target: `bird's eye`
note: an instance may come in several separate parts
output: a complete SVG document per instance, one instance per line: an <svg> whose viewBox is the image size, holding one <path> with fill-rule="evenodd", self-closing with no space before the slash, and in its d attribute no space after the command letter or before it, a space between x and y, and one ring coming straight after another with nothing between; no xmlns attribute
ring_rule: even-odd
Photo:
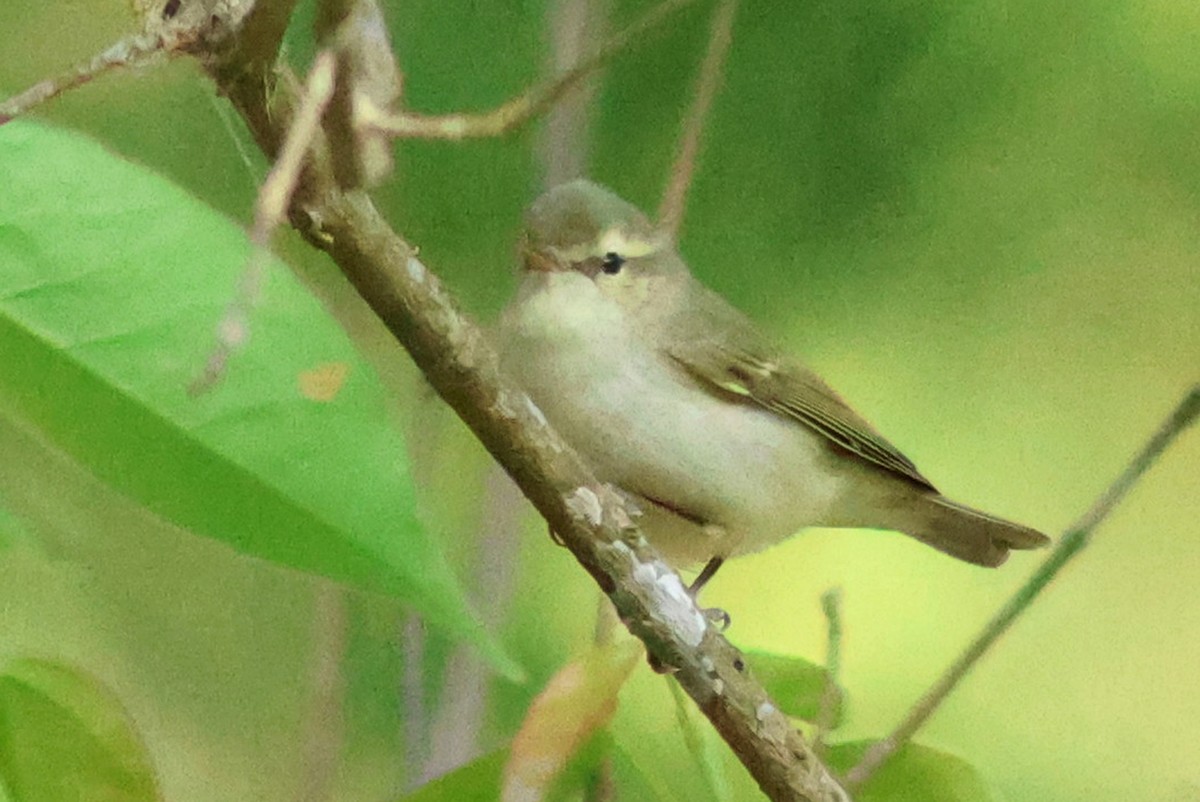
<svg viewBox="0 0 1200 802"><path fill-rule="evenodd" d="M604 273L611 275L618 273L626 261L624 257L614 252L607 252L603 258L602 263L602 269Z"/></svg>

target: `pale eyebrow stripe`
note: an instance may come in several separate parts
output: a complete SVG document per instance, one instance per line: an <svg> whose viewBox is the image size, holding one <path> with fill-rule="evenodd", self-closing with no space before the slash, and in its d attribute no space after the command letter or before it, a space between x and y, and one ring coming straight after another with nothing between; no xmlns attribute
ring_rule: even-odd
<svg viewBox="0 0 1200 802"><path fill-rule="evenodd" d="M598 242L600 249L600 253L595 255L603 255L611 252L616 253L626 258L637 258L647 256L659 250L661 244L654 241L638 238L629 238L619 227L612 227L603 232Z"/></svg>
<svg viewBox="0 0 1200 802"><path fill-rule="evenodd" d="M558 249L559 257L570 262L579 262L595 257L602 257L608 253L616 253L626 258L638 258L650 255L660 250L663 244L659 241L627 236L619 227L615 226L605 230L595 242L578 244L568 248Z"/></svg>

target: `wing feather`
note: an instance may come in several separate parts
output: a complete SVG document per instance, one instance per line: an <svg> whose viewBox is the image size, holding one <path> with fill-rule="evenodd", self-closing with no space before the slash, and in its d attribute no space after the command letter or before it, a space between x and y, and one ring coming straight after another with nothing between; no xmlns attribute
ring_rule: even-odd
<svg viewBox="0 0 1200 802"><path fill-rule="evenodd" d="M694 336L687 325L675 326L666 349L667 355L707 390L746 403L753 403L806 426L842 448L876 465L935 491L933 484L920 473L912 462L853 410L816 374L799 364L774 356L774 350L766 346L754 332L751 323L717 297L708 296L708 310L722 313L726 336L719 342L710 336ZM721 307L713 307L711 299L715 299Z"/></svg>

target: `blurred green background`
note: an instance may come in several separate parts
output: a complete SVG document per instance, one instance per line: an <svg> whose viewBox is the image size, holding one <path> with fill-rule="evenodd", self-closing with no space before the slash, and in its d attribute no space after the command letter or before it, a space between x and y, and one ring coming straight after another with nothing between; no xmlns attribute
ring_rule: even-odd
<svg viewBox="0 0 1200 802"><path fill-rule="evenodd" d="M681 242L694 271L795 348L951 496L1057 534L1092 502L1200 372L1200 6L1180 2L936 0L770 3L747 0L739 13L723 91L712 114ZM319 582L248 560L164 525L110 493L35 438L0 421L0 454L22 454L2 472L1 494L45 499L42 527L57 533L0 549L0 657L33 654L71 660L112 683L144 730L171 801L295 798ZM1193 432L1166 455L1076 562L931 721L920 740L966 757L1009 800L1200 800L1200 649L1199 437ZM844 683L851 697L845 738L881 736L1040 559L1018 554L998 573L969 568L890 533L815 531L724 568L704 599L731 612L739 645L823 658L819 593L838 584L845 594ZM413 443L425 517L532 676L529 685L494 684L478 748L499 747L544 679L591 639L596 599L592 583L489 472L489 458L416 381L404 355L367 327L377 361L401 391L399 425L422 434ZM540 190L535 127L499 141L402 144L394 181L375 194L391 219L478 318L493 317L514 286L513 242L523 206ZM247 221L262 160L242 161L210 86L186 59L105 77L39 110L40 117L80 130L174 180L233 219ZM491 108L540 75L548 55L547 8L536 0L502 3L411 0L388 7L411 108L431 112ZM616 61L599 85L590 174L651 211L659 198L708 28L704 2ZM350 598L345 749L336 784L340 799L384 799L402 786L400 612L387 602ZM0 18L0 95L8 95L97 51L135 25L118 0L5 0ZM641 666L623 695L615 736L638 763L672 779L679 799L689 798L690 771L663 682ZM351 307L327 262L286 237L280 248L334 308ZM497 536L504 515L526 522L519 541ZM615 2L613 25L632 19L645 2ZM433 639L425 645L436 664L449 648Z"/></svg>

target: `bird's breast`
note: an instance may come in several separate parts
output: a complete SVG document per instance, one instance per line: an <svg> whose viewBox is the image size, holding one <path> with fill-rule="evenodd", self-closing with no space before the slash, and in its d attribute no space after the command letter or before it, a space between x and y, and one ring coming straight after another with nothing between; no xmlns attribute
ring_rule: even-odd
<svg viewBox="0 0 1200 802"><path fill-rule="evenodd" d="M572 273L534 277L544 282L504 313L500 327L502 365L527 392L562 436L584 455L600 478L732 532L739 542L733 553L755 550L787 536L803 526L821 523L842 487L828 467L828 450L819 435L753 404L719 398L703 390L640 336L620 307L603 297L588 278Z"/></svg>

